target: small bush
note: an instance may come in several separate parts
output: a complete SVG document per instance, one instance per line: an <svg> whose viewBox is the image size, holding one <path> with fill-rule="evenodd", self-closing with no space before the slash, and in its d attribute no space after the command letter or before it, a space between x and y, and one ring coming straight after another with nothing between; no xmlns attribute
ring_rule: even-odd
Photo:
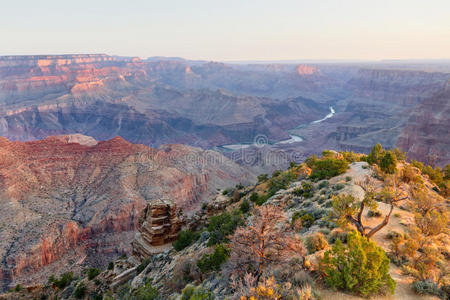
<svg viewBox="0 0 450 300"><path fill-rule="evenodd" d="M148 265L151 261L150 258L147 258L137 267L136 272L137 270L137 274L141 273Z"/></svg>
<svg viewBox="0 0 450 300"><path fill-rule="evenodd" d="M352 177L350 176L346 176L345 178L346 182L348 182L352 181Z"/></svg>
<svg viewBox="0 0 450 300"><path fill-rule="evenodd" d="M88 279L91 280L95 278L99 273L100 275L100 270L96 268L90 268L86 270L85 271L88 276Z"/></svg>
<svg viewBox="0 0 450 300"><path fill-rule="evenodd" d="M365 297L376 294L384 294L387 292L394 293L396 284L389 274L389 267L390 261L383 249L379 247L372 241L360 235L357 231L349 233L347 247L338 239L332 249L325 252L324 258L320 261L320 269L328 286L332 288L347 291L354 292Z"/></svg>
<svg viewBox="0 0 450 300"><path fill-rule="evenodd" d="M426 281L417 281L413 282L412 287L415 292L420 295L424 295L428 294L432 295L441 296L441 291L436 283L430 282L432 281L428 281L424 280Z"/></svg>
<svg viewBox="0 0 450 300"><path fill-rule="evenodd" d="M227 194L231 191L229 189L225 189L224 191L223 189L222 195L229 195Z"/></svg>
<svg viewBox="0 0 450 300"><path fill-rule="evenodd" d="M153 287L151 286L150 282L147 281L144 285L141 286L133 293L133 297L130 299L143 300L153 300L157 298L159 294L157 290Z"/></svg>
<svg viewBox="0 0 450 300"><path fill-rule="evenodd" d="M173 247L178 251L180 251L184 249L192 244L199 238L198 234L190 230L182 230L178 233L178 237L177 240L173 243Z"/></svg>
<svg viewBox="0 0 450 300"><path fill-rule="evenodd" d="M49 281L51 283L55 286L61 289L62 289L69 285L72 281L74 277L72 272L66 272L68 273L63 273L59 279L55 278L52 274L52 276L50 276Z"/></svg>
<svg viewBox="0 0 450 300"><path fill-rule="evenodd" d="M268 174L262 174L257 176L259 184L260 183L266 181L268 178Z"/></svg>
<svg viewBox="0 0 450 300"><path fill-rule="evenodd" d="M387 239L401 238L402 236L402 234L396 231L389 231L386 236Z"/></svg>
<svg viewBox="0 0 450 300"><path fill-rule="evenodd" d="M210 271L215 270L217 271L220 270L220 266L228 259L229 253L229 249L227 249L224 245L220 244L215 247L214 253L210 254L205 254L197 263L198 268L204 273L206 273Z"/></svg>
<svg viewBox="0 0 450 300"><path fill-rule="evenodd" d="M17 284L14 290L17 292L19 292L23 289L22 288L21 284Z"/></svg>
<svg viewBox="0 0 450 300"><path fill-rule="evenodd" d="M387 151L386 153L381 160L379 164L380 167L382 171L388 174L394 174L396 170L397 163L397 159L395 155L392 151Z"/></svg>
<svg viewBox="0 0 450 300"><path fill-rule="evenodd" d="M382 214L381 213L379 210L369 210L367 214L368 217L381 217Z"/></svg>
<svg viewBox="0 0 450 300"><path fill-rule="evenodd" d="M250 197L250 201L254 202L258 201L258 193L254 192L253 192Z"/></svg>
<svg viewBox="0 0 450 300"><path fill-rule="evenodd" d="M171 288L177 291L181 291L181 289L185 287L188 283L198 280L200 280L201 274L200 270L197 266L197 259L190 256L184 256L179 259L175 265L172 276L167 280L167 285Z"/></svg>
<svg viewBox="0 0 450 300"><path fill-rule="evenodd" d="M310 254L326 249L328 247L328 243L325 238L323 234L319 232L319 233L314 234L307 237L306 240L305 244L307 249Z"/></svg>
<svg viewBox="0 0 450 300"><path fill-rule="evenodd" d="M320 182L318 186L319 189L321 189L329 186L329 181L325 180L324 180Z"/></svg>
<svg viewBox="0 0 450 300"><path fill-rule="evenodd" d="M348 166L348 162L342 159L326 158L324 159L316 160L312 168L312 172L310 176L311 179L328 179L334 177L343 173L347 170Z"/></svg>
<svg viewBox="0 0 450 300"><path fill-rule="evenodd" d="M315 220L313 216L312 216L304 210L302 210L294 213L292 217L291 223L294 224L297 219L300 219L301 221L302 226L308 228L313 225L313 224Z"/></svg>
<svg viewBox="0 0 450 300"><path fill-rule="evenodd" d="M76 299L81 299L85 296L86 292L86 287L84 283L82 282L80 282L76 287L73 293L73 294Z"/></svg>
<svg viewBox="0 0 450 300"><path fill-rule="evenodd" d="M247 213L250 209L250 204L248 200L246 198L245 201L244 199L240 205L240 211L243 213Z"/></svg>
<svg viewBox="0 0 450 300"><path fill-rule="evenodd" d="M345 187L344 184L337 184L333 186L333 190L337 191L343 189Z"/></svg>
<svg viewBox="0 0 450 300"><path fill-rule="evenodd" d="M212 216L208 225L208 230L211 234L208 242L208 246L214 245L223 242L227 241L227 236L233 233L235 229L239 226L244 224L244 220L241 211L235 210L231 213L225 212L217 216Z"/></svg>
<svg viewBox="0 0 450 300"><path fill-rule="evenodd" d="M341 242L346 243L347 243L347 241L348 233L340 229L336 229L331 232L331 233L328 240L329 244L333 244L339 239Z"/></svg>
<svg viewBox="0 0 450 300"><path fill-rule="evenodd" d="M108 266L108 270L113 270L114 268L114 263L113 262L109 262Z"/></svg>
<svg viewBox="0 0 450 300"><path fill-rule="evenodd" d="M201 287L195 287L191 285L187 285L183 290L182 293L181 300L213 300L215 299L214 295L210 292Z"/></svg>

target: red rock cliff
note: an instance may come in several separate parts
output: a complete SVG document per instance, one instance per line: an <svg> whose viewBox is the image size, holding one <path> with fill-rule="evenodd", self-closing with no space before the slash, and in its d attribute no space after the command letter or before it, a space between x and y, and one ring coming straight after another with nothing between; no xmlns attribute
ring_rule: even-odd
<svg viewBox="0 0 450 300"><path fill-rule="evenodd" d="M157 198L171 198L185 211L196 209L202 200L214 194L217 188L230 186L239 182L247 182L254 179L240 167L217 153L180 145L172 145L159 149L154 149L141 145L132 144L119 137L98 144L90 138L81 136L50 137L40 141L28 142L13 142L0 137L0 230L2 237L0 244L0 255L2 259L0 275L4 285L32 280L33 276L44 281L50 271L56 273L75 264L84 256L88 262L103 263L106 256L130 250L130 244L138 223L138 217L148 201ZM209 156L213 158L213 162L208 161Z"/></svg>

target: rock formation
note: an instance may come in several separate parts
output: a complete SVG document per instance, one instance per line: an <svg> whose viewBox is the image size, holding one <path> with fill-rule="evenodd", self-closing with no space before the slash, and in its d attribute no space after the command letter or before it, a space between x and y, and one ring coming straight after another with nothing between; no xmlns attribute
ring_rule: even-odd
<svg viewBox="0 0 450 300"><path fill-rule="evenodd" d="M217 189L254 181L256 177L218 153L180 145L169 145L155 149L142 145L132 144L119 137L106 141L97 142L91 138L79 136L59 136L31 142L13 142L0 136L0 277L3 287L31 281L45 281L50 274L56 274L66 270L80 268L85 264L104 266L111 259L123 252L128 252L138 224L139 215L151 199L169 198L186 212L197 210L202 202L215 194Z"/></svg>
<svg viewBox="0 0 450 300"><path fill-rule="evenodd" d="M139 219L138 223L137 232L132 243L133 251L134 255L142 259L146 258L155 253L161 252L168 247L167 246L171 247L171 243L177 239L177 233L181 228L182 222L177 213L176 204L169 200L156 199L148 203Z"/></svg>

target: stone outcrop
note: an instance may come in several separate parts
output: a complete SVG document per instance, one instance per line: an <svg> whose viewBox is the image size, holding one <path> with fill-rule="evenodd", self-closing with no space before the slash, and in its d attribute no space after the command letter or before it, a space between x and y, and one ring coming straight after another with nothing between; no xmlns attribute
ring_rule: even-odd
<svg viewBox="0 0 450 300"><path fill-rule="evenodd" d="M251 174L219 153L181 145L168 145L157 149L130 143L119 137L106 141L97 142L91 138L80 136L59 136L31 142L14 142L0 136L0 279L3 287L31 281L43 281L50 275L82 267L85 263L102 267L121 253L130 251L140 215L150 200L169 198L187 213L199 209L202 202L215 195L217 189L255 181L255 176Z"/></svg>
<svg viewBox="0 0 450 300"><path fill-rule="evenodd" d="M177 239L177 235L181 228L182 222L178 215L176 204L169 200L157 199L151 201L144 209L138 223L137 232L132 243L133 250L133 254L138 257L143 259L153 254L161 252L169 246Z"/></svg>

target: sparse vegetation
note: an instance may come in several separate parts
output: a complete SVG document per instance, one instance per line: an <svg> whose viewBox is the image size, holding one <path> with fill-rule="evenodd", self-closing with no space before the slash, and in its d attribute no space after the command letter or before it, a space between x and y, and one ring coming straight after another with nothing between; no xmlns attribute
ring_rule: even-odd
<svg viewBox="0 0 450 300"><path fill-rule="evenodd" d="M227 241L227 236L233 233L235 229L239 226L244 224L243 216L241 212L237 210L233 210L231 213L225 212L217 216L210 217L210 221L207 229L211 234L208 242L208 246L214 245L220 243Z"/></svg>
<svg viewBox="0 0 450 300"><path fill-rule="evenodd" d="M219 269L220 271L220 266L228 259L229 253L229 249L228 249L222 244L218 244L215 248L213 253L211 254L205 254L197 263L198 268L204 273L214 270L218 271Z"/></svg>
<svg viewBox="0 0 450 300"><path fill-rule="evenodd" d="M63 289L64 288L70 284L74 278L73 274L72 272L62 273L59 279L57 278L53 275L51 275L49 279L49 283L50 283L59 288L59 289Z"/></svg>
<svg viewBox="0 0 450 300"><path fill-rule="evenodd" d="M182 291L181 300L214 300L215 298L214 296L211 292L207 291L202 287L196 287L191 285L187 285Z"/></svg>
<svg viewBox="0 0 450 300"><path fill-rule="evenodd" d="M177 240L173 243L173 247L178 251L180 251L184 249L189 246L199 238L199 234L196 233L190 230L183 230L178 233L178 235Z"/></svg>
<svg viewBox="0 0 450 300"><path fill-rule="evenodd" d="M79 282L81 283L78 283L74 290L73 294L76 299L81 299L85 296L86 292L86 286L83 282Z"/></svg>
<svg viewBox="0 0 450 300"><path fill-rule="evenodd" d="M328 243L323 234L319 232L309 236L306 238L305 245L309 253L312 253L326 249L328 247Z"/></svg>
<svg viewBox="0 0 450 300"><path fill-rule="evenodd" d="M245 213L249 212L250 208L250 204L248 200L246 199L244 199L240 205L239 209L240 209L241 212L245 214Z"/></svg>
<svg viewBox="0 0 450 300"><path fill-rule="evenodd" d="M137 274L141 273L148 265L151 261L151 259L150 258L146 258L137 268L136 270Z"/></svg>

